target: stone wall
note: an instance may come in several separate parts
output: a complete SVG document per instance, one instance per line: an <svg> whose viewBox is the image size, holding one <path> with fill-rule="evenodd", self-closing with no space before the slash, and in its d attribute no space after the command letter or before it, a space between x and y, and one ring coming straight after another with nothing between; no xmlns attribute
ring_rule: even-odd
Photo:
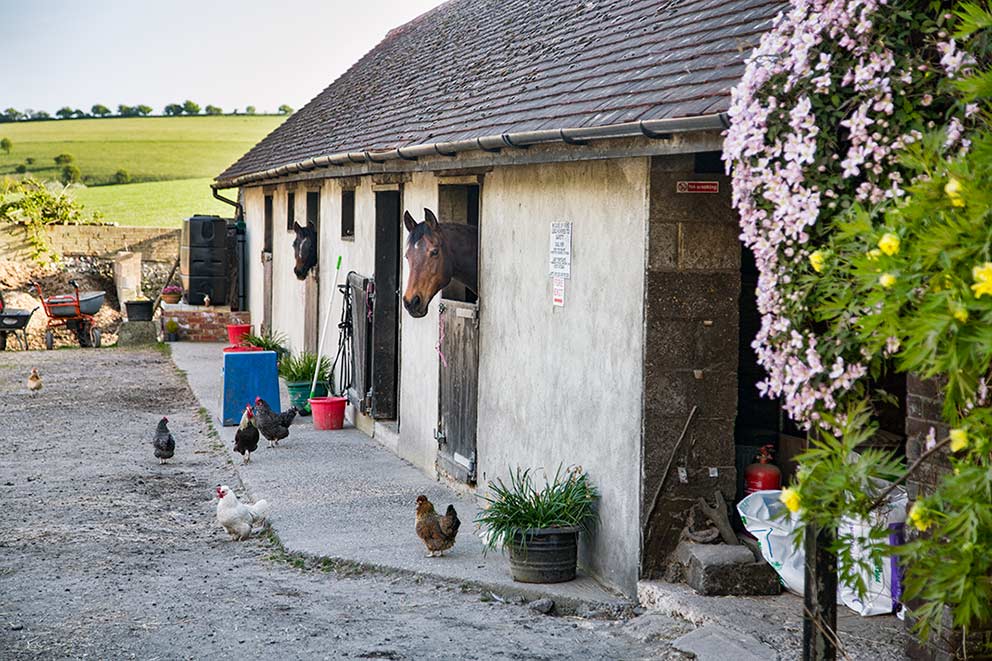
<svg viewBox="0 0 992 661"><path fill-rule="evenodd" d="M661 577L678 540L686 514L699 496L711 499L718 488L731 503L735 494L734 422L736 417L740 272L740 248L736 216L731 208L729 180L721 174L700 174L692 156L653 157L650 176L649 239L645 299L645 323L642 524L642 578ZM679 193L679 181L719 181L719 193ZM680 444L679 438L694 405L698 408Z"/></svg>
<svg viewBox="0 0 992 661"><path fill-rule="evenodd" d="M163 304L161 311L161 324L174 319L180 326L180 336L182 340L196 342L227 342L228 338L226 326L230 324L246 324L251 323L251 317L249 312L233 312L227 307L218 306L209 308L192 308L181 304L175 307Z"/></svg>
<svg viewBox="0 0 992 661"><path fill-rule="evenodd" d="M144 262L163 262L171 264L177 258L181 230L166 228L70 225L66 226L50 226L46 231L55 250L67 257L80 256L111 259L120 251L140 252ZM30 259L30 251L26 242L24 228L7 226L0 230L0 252L7 260L26 261Z"/></svg>

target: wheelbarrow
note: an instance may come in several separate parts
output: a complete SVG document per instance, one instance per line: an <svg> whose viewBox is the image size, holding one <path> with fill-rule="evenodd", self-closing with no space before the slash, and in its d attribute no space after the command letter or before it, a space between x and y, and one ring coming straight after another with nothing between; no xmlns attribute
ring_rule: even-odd
<svg viewBox="0 0 992 661"><path fill-rule="evenodd" d="M63 328L69 330L74 334L81 347L99 347L101 343L101 331L96 328L94 316L104 303L105 291L80 292L76 280L70 280L69 284L74 288L74 293L45 297L39 283L33 283L42 301L42 305L48 318L44 339L46 349L51 350L54 345L54 331Z"/></svg>
<svg viewBox="0 0 992 661"><path fill-rule="evenodd" d="M26 328L33 314L39 307L30 310L10 308L6 306L2 293L0 291L0 351L4 351L7 346L7 335L13 335L19 342L23 350L28 350L28 342Z"/></svg>

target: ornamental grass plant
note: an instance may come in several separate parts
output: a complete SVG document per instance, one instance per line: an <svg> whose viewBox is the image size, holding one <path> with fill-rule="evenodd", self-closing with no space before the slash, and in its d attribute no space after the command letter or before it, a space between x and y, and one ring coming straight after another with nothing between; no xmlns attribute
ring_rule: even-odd
<svg viewBox="0 0 992 661"><path fill-rule="evenodd" d="M536 488L530 469L517 469L510 474L508 485L501 479L490 481L488 486L489 494L484 497L486 504L474 521L487 530L485 542L487 550L499 550L522 538L526 544L525 532L532 529L576 527L589 533L597 518L595 504L600 494L580 466L571 466L565 469L560 464L551 480L545 476L545 483L542 489Z"/></svg>
<svg viewBox="0 0 992 661"><path fill-rule="evenodd" d="M280 375L287 383L300 382L310 382L313 378L314 372L318 364L316 354L311 352L301 352L295 355L286 355L279 363L278 370ZM317 382L329 382L331 365L328 357L321 357L319 373L317 377Z"/></svg>

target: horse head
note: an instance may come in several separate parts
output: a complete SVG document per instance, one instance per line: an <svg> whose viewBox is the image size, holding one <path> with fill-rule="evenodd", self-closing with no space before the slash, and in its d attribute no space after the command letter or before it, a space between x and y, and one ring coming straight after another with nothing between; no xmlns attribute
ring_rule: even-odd
<svg viewBox="0 0 992 661"><path fill-rule="evenodd" d="M429 209L425 209L425 221L419 224L408 212L404 212L404 224L408 232L407 246L405 256L408 263L409 273L403 299L404 306L412 317L424 317L427 313L429 304L433 297L451 282L453 271L453 264L447 248L444 234L435 216Z"/></svg>
<svg viewBox="0 0 992 661"><path fill-rule="evenodd" d="M296 235L293 244L295 259L294 273L299 280L304 280L309 272L317 263L317 239L316 228L309 222L304 228L294 221L294 230Z"/></svg>

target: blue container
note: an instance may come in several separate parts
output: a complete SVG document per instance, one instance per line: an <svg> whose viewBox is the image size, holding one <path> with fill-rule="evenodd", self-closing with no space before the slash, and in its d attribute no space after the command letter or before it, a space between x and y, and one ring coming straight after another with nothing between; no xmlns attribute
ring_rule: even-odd
<svg viewBox="0 0 992 661"><path fill-rule="evenodd" d="M222 406L224 426L235 426L239 424L246 404L253 405L257 396L265 400L273 411L277 413L281 412L278 375L276 362L277 354L273 351L245 351L243 352L225 352L224 357L223 380L223 399Z"/></svg>

